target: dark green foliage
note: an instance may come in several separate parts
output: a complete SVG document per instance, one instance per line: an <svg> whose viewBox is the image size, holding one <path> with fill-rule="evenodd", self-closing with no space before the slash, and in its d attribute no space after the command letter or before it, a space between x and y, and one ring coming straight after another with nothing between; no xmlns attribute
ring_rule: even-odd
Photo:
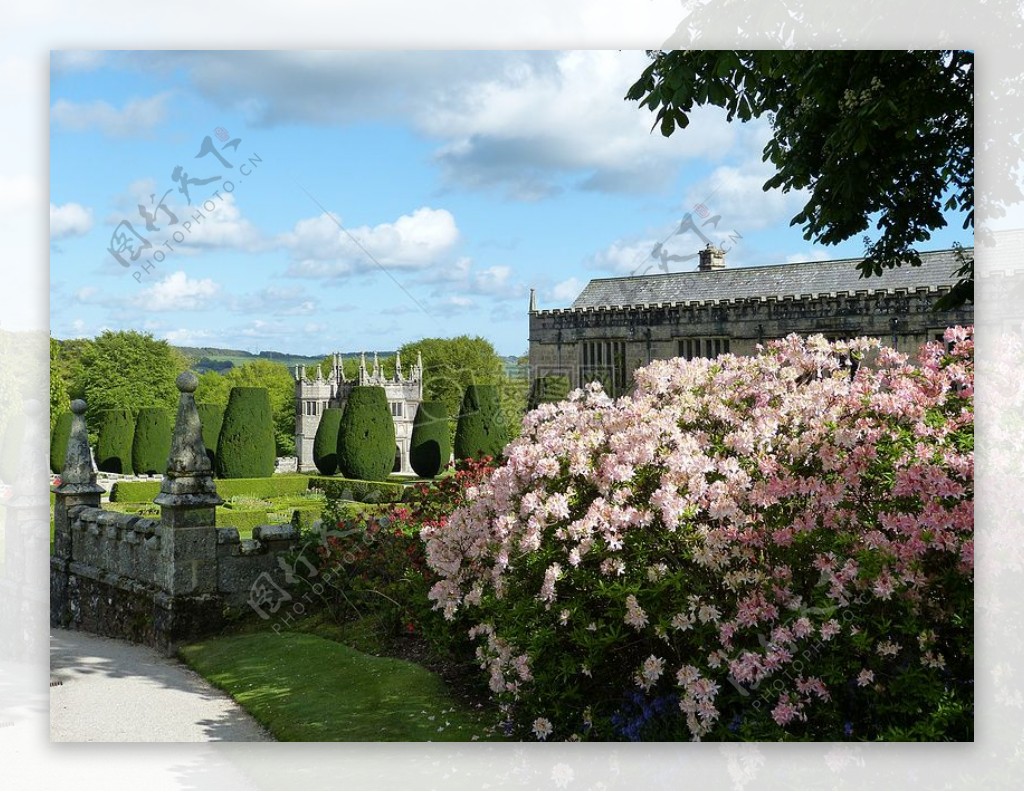
<svg viewBox="0 0 1024 792"><path fill-rule="evenodd" d="M310 477L309 482L309 488L323 491L329 502L348 501L355 501L365 503L396 503L402 501L407 490L406 484L381 481L367 481L337 478L326 478Z"/></svg>
<svg viewBox="0 0 1024 792"><path fill-rule="evenodd" d="M170 451L172 426L168 412L162 408L141 408L137 417L132 446L132 466L135 474L161 474L165 472Z"/></svg>
<svg viewBox="0 0 1024 792"><path fill-rule="evenodd" d="M218 508L216 512L216 522L218 527L234 527L242 534L250 534L255 526L268 524L268 514L266 509L251 509L245 510Z"/></svg>
<svg viewBox="0 0 1024 792"><path fill-rule="evenodd" d="M857 266L865 276L881 276L887 267L919 264L919 245L947 224L946 213L957 212L966 231L974 227L974 52L929 50L813 51L752 50L742 51L682 50L654 53L653 61L626 95L656 113L656 124L666 136L687 126L694 108L713 104L743 122L767 116L773 132L762 155L777 171L764 185L764 190L803 191L808 201L790 222L803 228L805 238L818 244L835 244L862 237L868 255ZM973 260L963 261L952 301L973 301ZM1021 188L1005 179L1006 198L1020 200Z"/></svg>
<svg viewBox="0 0 1024 792"><path fill-rule="evenodd" d="M113 409L102 412L96 452L97 469L104 472L127 474L132 474L132 446L134 435L135 422L130 411L123 409Z"/></svg>
<svg viewBox="0 0 1024 792"><path fill-rule="evenodd" d="M532 410L544 403L556 403L566 399L570 389L570 383L568 377L561 375L548 375L536 379L531 387L527 409Z"/></svg>
<svg viewBox="0 0 1024 792"><path fill-rule="evenodd" d="M280 475L267 478L239 479L224 479L216 482L217 493L223 498L227 499L237 496L247 496L255 498L272 498L306 493L311 485L311 478L307 476L293 475ZM151 501L159 493L160 481L144 481L134 482L120 481L113 484L109 499L114 502L133 503Z"/></svg>
<svg viewBox="0 0 1024 792"><path fill-rule="evenodd" d="M313 461L319 472L323 475L330 476L337 472L338 466L338 434L343 412L342 408L330 407L323 411L319 425L314 439L313 452Z"/></svg>
<svg viewBox="0 0 1024 792"><path fill-rule="evenodd" d="M339 470L348 478L375 481L384 480L392 470L395 457L395 429L384 388L375 386L356 386L350 393L339 425L337 453Z"/></svg>
<svg viewBox="0 0 1024 792"><path fill-rule="evenodd" d="M61 473L66 460L66 452L71 430L73 415L69 410L61 413L56 422L51 433L50 456L50 466L53 473Z"/></svg>
<svg viewBox="0 0 1024 792"><path fill-rule="evenodd" d="M217 444L216 463L216 475L221 478L246 478L269 477L274 473L276 459L273 420L269 396L267 388L233 387L230 394Z"/></svg>
<svg viewBox="0 0 1024 792"><path fill-rule="evenodd" d="M212 468L216 471L216 454L220 431L223 423L225 407L219 404L211 403L196 404L201 425L203 442Z"/></svg>
<svg viewBox="0 0 1024 792"><path fill-rule="evenodd" d="M448 413L443 402L437 401L424 401L419 405L414 420L410 446L410 462L413 469L420 477L432 478L447 467L451 454L451 446L448 425Z"/></svg>
<svg viewBox="0 0 1024 792"><path fill-rule="evenodd" d="M501 409L497 388L492 385L469 385L466 389L463 399L455 436L454 450L456 459L480 459L486 456L499 459L508 440L507 427Z"/></svg>

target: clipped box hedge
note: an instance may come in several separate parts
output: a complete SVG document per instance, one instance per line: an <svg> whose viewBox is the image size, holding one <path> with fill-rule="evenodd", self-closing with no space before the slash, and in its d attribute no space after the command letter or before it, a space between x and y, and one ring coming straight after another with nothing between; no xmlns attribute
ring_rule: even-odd
<svg viewBox="0 0 1024 792"><path fill-rule="evenodd" d="M234 527L239 531L240 537L251 533L255 526L269 524L267 509L241 510L236 509L216 508L216 521L217 527Z"/></svg>
<svg viewBox="0 0 1024 792"><path fill-rule="evenodd" d="M407 486L401 483L355 480L356 479L334 478L311 476L309 480L309 488L315 488L323 491L328 500L336 500L355 501L369 503L396 503L402 500Z"/></svg>
<svg viewBox="0 0 1024 792"><path fill-rule="evenodd" d="M288 475L262 478L240 479L220 479L215 481L217 492L224 499L242 495L263 498L271 498L290 495L304 494L310 486L310 476ZM110 494L110 500L116 502L137 502L152 501L160 491L160 481L118 481L113 484Z"/></svg>

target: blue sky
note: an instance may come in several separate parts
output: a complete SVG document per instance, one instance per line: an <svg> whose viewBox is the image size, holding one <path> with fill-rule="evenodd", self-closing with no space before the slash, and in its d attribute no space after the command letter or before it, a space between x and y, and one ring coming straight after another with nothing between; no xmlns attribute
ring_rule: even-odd
<svg viewBox="0 0 1024 792"><path fill-rule="evenodd" d="M650 130L653 117L622 97L647 63L642 51L527 52L171 52L55 52L51 59L50 134L51 333L56 337L93 336L105 329L139 329L175 343L309 354L394 348L423 336L483 335L504 355L526 351L528 290L535 287L540 308L568 306L590 278L623 275L651 265L650 252L659 241L670 256L692 256L705 242L692 231L674 235L685 213L721 218L701 232L726 248L729 267L858 256L860 241L827 249L811 245L788 221L803 204L803 195L761 191L771 171L761 160L767 124L728 124L718 109L699 110L688 128L667 139ZM108 249L120 223L141 253L125 268ZM923 249L972 243L958 218ZM188 184L189 204L172 174L179 165L195 183ZM154 231L147 231L140 204L153 215ZM206 137L215 151L198 157ZM693 260L670 264L675 269L693 268Z"/></svg>

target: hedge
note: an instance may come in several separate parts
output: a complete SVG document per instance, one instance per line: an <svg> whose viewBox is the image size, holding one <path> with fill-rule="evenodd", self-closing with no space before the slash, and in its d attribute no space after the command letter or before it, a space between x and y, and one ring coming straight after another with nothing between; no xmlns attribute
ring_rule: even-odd
<svg viewBox="0 0 1024 792"><path fill-rule="evenodd" d="M168 458L170 454L172 429L170 416L167 410L163 408L152 407L140 409L136 421L132 447L132 466L136 474L163 474L166 470Z"/></svg>
<svg viewBox="0 0 1024 792"><path fill-rule="evenodd" d="M66 452L71 430L73 415L69 410L61 413L51 433L50 454L50 466L52 472L58 474L62 472L66 459Z"/></svg>
<svg viewBox="0 0 1024 792"><path fill-rule="evenodd" d="M218 508L216 512L216 523L218 527L235 527L241 534L246 532L251 534L252 528L269 523L267 509L241 510Z"/></svg>
<svg viewBox="0 0 1024 792"><path fill-rule="evenodd" d="M196 405L202 429L202 438L212 469L216 470L216 453L219 437L223 422L225 410L223 405L215 403L202 403Z"/></svg>
<svg viewBox="0 0 1024 792"><path fill-rule="evenodd" d="M338 466L338 436L343 410L338 407L329 407L323 411L313 444L313 460L317 469L322 475L329 476L337 472Z"/></svg>
<svg viewBox="0 0 1024 792"><path fill-rule="evenodd" d="M338 468L346 478L359 480L378 481L385 479L394 467L396 443L395 429L384 388L377 386L355 386L349 394L339 426L337 446Z"/></svg>
<svg viewBox="0 0 1024 792"><path fill-rule="evenodd" d="M217 480L216 487L218 494L225 499L241 495L263 498L271 498L305 493L310 488L311 478L307 476L291 475L266 478ZM160 481L141 481L137 482L119 481L112 484L110 495L111 502L140 502L151 501L159 493Z"/></svg>
<svg viewBox="0 0 1024 792"><path fill-rule="evenodd" d="M135 423L130 410L114 409L103 411L96 451L97 468L101 471L122 474L131 474L133 470L131 457Z"/></svg>
<svg viewBox="0 0 1024 792"><path fill-rule="evenodd" d="M446 468L451 456L451 443L448 425L448 414L444 404L438 401L425 401L420 404L415 415L410 443L410 462L413 469L420 477L433 478Z"/></svg>
<svg viewBox="0 0 1024 792"><path fill-rule="evenodd" d="M454 451L456 459L479 459L485 456L500 458L505 446L508 442L507 425L502 416L498 391L494 385L470 385L466 388L455 433Z"/></svg>
<svg viewBox="0 0 1024 792"><path fill-rule="evenodd" d="M231 389L217 445L215 474L220 478L230 479L272 476L275 470L276 450L273 419L268 390L264 388L242 387L236 386Z"/></svg>
<svg viewBox="0 0 1024 792"><path fill-rule="evenodd" d="M327 478L314 476L309 478L309 488L322 490L328 500L358 501L368 503L396 503L402 501L407 488L405 484L375 481L368 481L339 478Z"/></svg>
<svg viewBox="0 0 1024 792"><path fill-rule="evenodd" d="M541 403L555 403L563 401L567 398L570 390L569 377L562 375L548 375L536 379L532 384L528 399L528 410L536 409Z"/></svg>

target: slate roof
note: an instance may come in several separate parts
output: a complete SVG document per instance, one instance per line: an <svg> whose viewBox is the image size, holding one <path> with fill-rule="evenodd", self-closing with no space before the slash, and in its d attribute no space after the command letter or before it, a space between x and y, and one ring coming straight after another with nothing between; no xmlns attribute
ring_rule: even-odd
<svg viewBox="0 0 1024 792"><path fill-rule="evenodd" d="M861 278L856 266L862 259L833 260L717 270L706 272L694 271L590 280L570 308L670 303L693 300L697 301L811 295L845 292L929 288L952 285L956 280L952 273L958 268L953 249L921 253L921 267L902 266L868 278ZM969 248L965 250L970 255L974 249Z"/></svg>

